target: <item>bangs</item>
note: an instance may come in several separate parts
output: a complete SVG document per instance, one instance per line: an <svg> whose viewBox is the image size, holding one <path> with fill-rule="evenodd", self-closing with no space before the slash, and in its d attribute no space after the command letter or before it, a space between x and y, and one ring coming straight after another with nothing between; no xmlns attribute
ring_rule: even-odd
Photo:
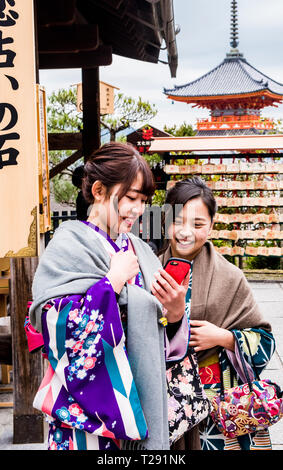
<svg viewBox="0 0 283 470"><path fill-rule="evenodd" d="M154 193L156 188L152 172L146 161L144 160L142 156L138 155L138 158L133 159L127 172L127 177L126 181L122 182L122 186L118 197L121 199L128 192L136 178L138 173L140 172L142 176L142 186L138 192L143 194L150 200Z"/></svg>

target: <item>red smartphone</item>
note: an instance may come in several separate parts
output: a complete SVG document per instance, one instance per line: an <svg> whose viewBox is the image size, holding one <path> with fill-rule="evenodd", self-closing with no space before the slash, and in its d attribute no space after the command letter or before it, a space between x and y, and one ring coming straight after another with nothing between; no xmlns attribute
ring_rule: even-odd
<svg viewBox="0 0 283 470"><path fill-rule="evenodd" d="M164 267L164 270L173 277L178 284L181 284L186 276L187 276L191 268L191 262L185 259L170 257Z"/></svg>

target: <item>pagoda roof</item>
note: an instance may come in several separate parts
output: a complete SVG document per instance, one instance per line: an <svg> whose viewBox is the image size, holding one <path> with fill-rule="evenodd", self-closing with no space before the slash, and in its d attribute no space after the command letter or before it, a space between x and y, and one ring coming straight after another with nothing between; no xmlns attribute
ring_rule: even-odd
<svg viewBox="0 0 283 470"><path fill-rule="evenodd" d="M249 128L247 129L227 129L207 130L198 130L195 135L204 137L205 136L222 136L237 135L241 136L246 135L263 135L267 133L254 128Z"/></svg>
<svg viewBox="0 0 283 470"><path fill-rule="evenodd" d="M258 70L250 64L239 54L234 57L227 54L226 58L216 67L204 75L197 79L184 85L176 86L172 89L164 89L164 93L171 99L180 101L191 102L197 102L199 98L212 97L231 97L231 99L238 97L238 95L249 95L266 94L275 100L279 100L283 98L283 84L277 82ZM264 103L263 106L268 105Z"/></svg>

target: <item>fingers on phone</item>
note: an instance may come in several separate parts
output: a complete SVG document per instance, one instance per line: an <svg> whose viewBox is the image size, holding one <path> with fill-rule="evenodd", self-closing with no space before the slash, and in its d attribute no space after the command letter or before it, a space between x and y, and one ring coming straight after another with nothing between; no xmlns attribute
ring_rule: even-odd
<svg viewBox="0 0 283 470"><path fill-rule="evenodd" d="M172 276L163 269L161 267L159 270L161 276L168 282L171 287L176 289L177 287L178 289L179 285Z"/></svg>
<svg viewBox="0 0 283 470"><path fill-rule="evenodd" d="M156 282L158 281L154 281L152 284L151 289L152 294L160 301L161 301L163 297L162 296L162 292L165 292L163 288Z"/></svg>
<svg viewBox="0 0 283 470"><path fill-rule="evenodd" d="M168 284L166 280L162 278L162 277L159 273L155 273L154 275L156 279L156 281L154 281L154 283L157 289L158 290L162 289L166 291L167 287L168 289Z"/></svg>

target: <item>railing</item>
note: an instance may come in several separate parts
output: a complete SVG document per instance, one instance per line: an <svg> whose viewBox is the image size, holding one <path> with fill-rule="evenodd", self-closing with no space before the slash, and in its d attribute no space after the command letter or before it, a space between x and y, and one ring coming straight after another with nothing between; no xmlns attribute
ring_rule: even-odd
<svg viewBox="0 0 283 470"><path fill-rule="evenodd" d="M204 118L197 120L197 129L200 130L218 129L216 130L227 128L231 129L235 129L240 128L240 129L249 128L253 127L257 129L274 129L274 122L270 120L266 119L263 120L252 115L248 116L230 116L212 117L211 120Z"/></svg>
<svg viewBox="0 0 283 470"><path fill-rule="evenodd" d="M161 248L162 242L162 238L155 239L154 235L153 222L153 215L150 211L143 219L145 225L143 229L142 224L142 216L136 223L138 228L137 231L140 238L147 242L151 242L151 248L157 251ZM59 226L61 222L69 220L74 220L77 218L76 211L63 211L60 215L58 211L54 211L51 217L52 227L50 231L46 232L45 237L45 248L53 236L54 232Z"/></svg>
<svg viewBox="0 0 283 470"><path fill-rule="evenodd" d="M55 230L58 228L61 222L69 220L74 220L77 218L75 209L74 211L62 211L61 216L58 211L54 211L52 216L51 217L51 221L52 227L50 231L46 232L45 237L45 246L47 246L53 235Z"/></svg>

